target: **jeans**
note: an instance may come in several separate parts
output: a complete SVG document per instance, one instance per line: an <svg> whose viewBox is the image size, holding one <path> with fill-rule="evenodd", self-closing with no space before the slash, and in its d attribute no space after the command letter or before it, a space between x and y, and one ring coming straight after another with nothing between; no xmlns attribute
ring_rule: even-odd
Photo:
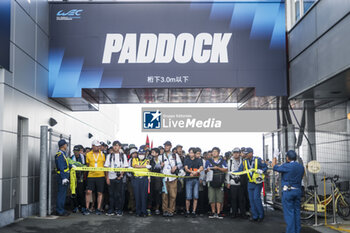
<svg viewBox="0 0 350 233"><path fill-rule="evenodd" d="M198 199L199 197L199 180L196 178L192 178L194 179L187 179L186 182L186 198L187 200Z"/></svg>

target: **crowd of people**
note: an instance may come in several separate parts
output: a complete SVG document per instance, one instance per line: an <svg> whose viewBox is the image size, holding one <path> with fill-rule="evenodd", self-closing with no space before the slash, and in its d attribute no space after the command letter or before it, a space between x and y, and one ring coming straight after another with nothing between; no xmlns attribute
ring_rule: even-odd
<svg viewBox="0 0 350 233"><path fill-rule="evenodd" d="M80 212L84 215L95 214L100 215L104 213L109 216L122 216L125 211L140 217L162 214L165 217L171 217L178 214L194 218L199 215L204 215L208 214L209 218L222 219L226 214L233 218L241 218L256 222L262 222L265 218L261 195L265 174L268 168L266 162L255 156L252 148L236 148L222 155L219 147L214 147L209 151L203 152L197 147L190 147L186 153L181 145L173 147L171 141L166 141L162 146L153 148L143 145L138 148L134 145L124 146L118 141L114 141L111 147L100 141L93 141L91 149L78 145L74 146L72 158L67 157L67 142L63 139L58 142L59 150L55 156L57 171L57 181L58 187L56 209L58 216L68 216L69 214L65 209L71 167L75 168L77 185L73 185L71 198L73 205L72 213ZM295 151L291 150L286 153L286 163L277 166L277 158L274 158L271 164L273 171L281 173L282 193L282 202L287 233L300 233L301 228L300 219L300 200L302 192L301 182L304 174L304 166L296 162L297 158ZM88 169L77 169L76 166L86 166Z"/></svg>
<svg viewBox="0 0 350 233"><path fill-rule="evenodd" d="M76 171L77 182L75 195L71 196L72 209L73 213L80 212L85 215L93 213L100 215L104 213L109 216L122 216L125 211L144 217L161 214L165 217L171 217L178 214L193 218L199 215L207 215L211 218L221 219L225 216L247 219L260 222L264 220L264 212L261 200L261 193L262 183L255 182L253 178L254 174L235 175L231 173L245 170L256 166L258 175L262 175L267 169L266 163L257 157L253 157L253 148L236 148L222 155L220 149L216 147L204 152L198 147L190 147L186 153L181 145L173 147L171 142L167 141L161 146L153 148L143 145L138 148L134 145L124 146L118 141L114 141L111 147L100 141L93 141L91 148L78 145L74 146L72 160L88 167L103 168L126 168L145 169L149 171L166 175L175 175L187 178L147 176L135 176L132 172L98 171ZM69 181L68 169L72 167L61 154L66 155L67 143L62 139L59 143L60 149L56 156L56 162L58 173L59 195L63 195L62 190L67 192ZM57 197L57 215L69 215L64 209L64 200Z"/></svg>

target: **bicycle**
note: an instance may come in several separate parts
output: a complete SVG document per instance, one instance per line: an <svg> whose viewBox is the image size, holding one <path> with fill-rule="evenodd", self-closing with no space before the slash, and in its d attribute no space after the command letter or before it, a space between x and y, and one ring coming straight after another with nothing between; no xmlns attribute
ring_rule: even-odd
<svg viewBox="0 0 350 233"><path fill-rule="evenodd" d="M325 181L330 180L333 187L335 200L336 213L341 217L344 218L348 217L350 214L350 205L348 201L350 196L348 192L349 188L349 181L338 182L340 176L336 175L333 177L329 177L325 178ZM301 220L305 220L309 219L314 216L315 212L314 195L314 190L318 186L309 186L301 202ZM333 201L333 195L326 195L325 200L323 195L317 195L317 213L324 213L326 208L326 212L332 213L333 207L332 203ZM324 181L324 177L323 179L320 181Z"/></svg>

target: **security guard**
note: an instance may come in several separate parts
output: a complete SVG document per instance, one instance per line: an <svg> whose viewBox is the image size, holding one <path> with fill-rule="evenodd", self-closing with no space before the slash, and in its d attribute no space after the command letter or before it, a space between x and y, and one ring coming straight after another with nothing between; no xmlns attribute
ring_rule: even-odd
<svg viewBox="0 0 350 233"><path fill-rule="evenodd" d="M56 211L58 216L67 216L70 214L64 210L66 195L68 187L69 181L69 170L71 167L68 162L66 152L68 144L67 143L64 139L61 139L58 143L59 150L56 154L55 156L55 160L57 171L57 177L58 189L56 207Z"/></svg>
<svg viewBox="0 0 350 233"><path fill-rule="evenodd" d="M148 183L148 177L144 176L138 176L140 177L135 177L133 184L134 193L136 204L136 215L140 217L145 217L148 215L147 210L147 205ZM145 145L142 145L139 149L138 154L138 158L133 158L132 161L132 167L137 169L144 168L150 169L151 167L150 162L146 157L146 149L147 149Z"/></svg>
<svg viewBox="0 0 350 233"><path fill-rule="evenodd" d="M267 165L262 162L261 158L257 157L253 157L253 148L247 147L244 151L245 157L238 170L238 172L251 169L255 169L255 172L246 173L249 181L248 184L248 191L250 204L251 208L252 216L250 219L252 221L262 222L264 218L264 211L262 203L261 198L262 183L264 178L264 174L267 170Z"/></svg>
<svg viewBox="0 0 350 233"><path fill-rule="evenodd" d="M282 198L282 202L284 214L285 221L287 225L286 233L300 233L301 228L300 217L300 202L302 190L301 189L301 184L304 173L304 167L296 161L297 157L295 151L289 150L286 155L286 161L288 162L280 166L276 165L278 159L274 158L272 164L273 170L282 173L282 180L281 180L283 191Z"/></svg>

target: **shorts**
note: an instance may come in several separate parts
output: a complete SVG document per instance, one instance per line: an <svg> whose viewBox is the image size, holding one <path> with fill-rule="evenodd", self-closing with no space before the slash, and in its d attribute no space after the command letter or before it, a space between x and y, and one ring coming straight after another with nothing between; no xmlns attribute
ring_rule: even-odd
<svg viewBox="0 0 350 233"><path fill-rule="evenodd" d="M198 199L199 197L199 179L197 178L190 178L186 180L186 198L187 200Z"/></svg>
<svg viewBox="0 0 350 233"><path fill-rule="evenodd" d="M222 187L218 188L214 188L209 186L208 189L208 197L210 205L212 203L223 203L224 196L224 192Z"/></svg>
<svg viewBox="0 0 350 233"><path fill-rule="evenodd" d="M87 180L87 184L86 189L89 190L94 191L92 192L98 191L96 192L102 193L104 192L105 178L103 177L89 178L88 176Z"/></svg>

